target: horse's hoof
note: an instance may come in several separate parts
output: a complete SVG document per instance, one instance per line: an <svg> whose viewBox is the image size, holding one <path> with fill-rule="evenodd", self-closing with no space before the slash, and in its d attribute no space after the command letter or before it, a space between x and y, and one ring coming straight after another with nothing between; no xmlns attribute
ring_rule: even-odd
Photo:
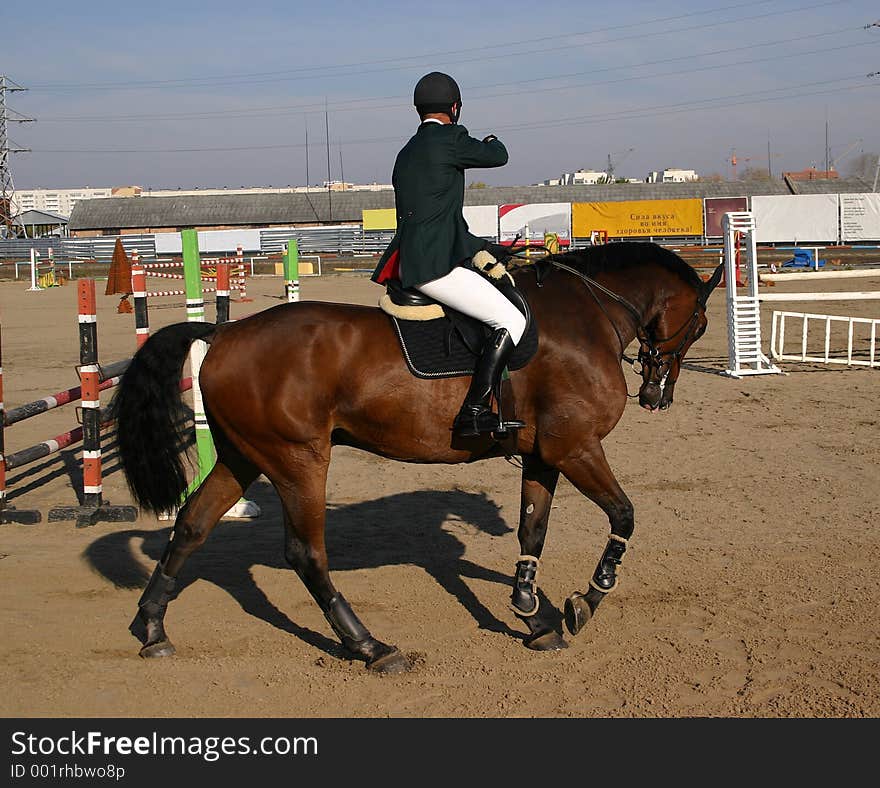
<svg viewBox="0 0 880 788"><path fill-rule="evenodd" d="M568 643L555 631L551 630L526 640L524 644L527 648L537 651L556 651L568 648Z"/></svg>
<svg viewBox="0 0 880 788"><path fill-rule="evenodd" d="M592 611L583 594L575 593L565 600L564 607L564 619L567 630L573 635L577 635L579 632L592 617Z"/></svg>
<svg viewBox="0 0 880 788"><path fill-rule="evenodd" d="M398 674L407 672L412 669L412 664L397 648L367 663L367 667L370 671L383 674Z"/></svg>
<svg viewBox="0 0 880 788"><path fill-rule="evenodd" d="M153 644L145 645L139 652L141 657L146 659L153 658L157 658L171 656L175 654L176 650L172 643L166 639Z"/></svg>

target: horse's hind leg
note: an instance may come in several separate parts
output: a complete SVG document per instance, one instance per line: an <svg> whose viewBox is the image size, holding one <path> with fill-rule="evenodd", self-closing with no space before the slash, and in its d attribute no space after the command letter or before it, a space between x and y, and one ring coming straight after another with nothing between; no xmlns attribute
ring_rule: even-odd
<svg viewBox="0 0 880 788"><path fill-rule="evenodd" d="M205 480L180 509L165 552L155 569L139 602L139 611L130 628L135 635L143 635L144 645L140 652L141 657L159 657L172 655L176 651L165 633L164 619L168 603L174 597L178 574L189 555L205 541L220 519L242 495L258 475L257 470L242 460L228 464L218 461Z"/></svg>
<svg viewBox="0 0 880 788"><path fill-rule="evenodd" d="M411 665L405 656L395 647L376 640L357 617L344 597L334 587L330 578L324 535L327 462L323 459L319 462L306 460L296 463L296 480L275 481L285 512L285 556L321 609L332 628L346 648L355 655L365 660L368 668L381 673L399 673L411 669Z"/></svg>
<svg viewBox="0 0 880 788"><path fill-rule="evenodd" d="M511 610L528 626L530 634L525 643L526 647L536 650L556 650L567 647L565 641L540 614L537 587L537 576L539 560L544 546L552 501L559 475L559 471L547 465L536 456L524 455L523 460L520 519L518 533L521 554L517 562L511 597Z"/></svg>
<svg viewBox="0 0 880 788"><path fill-rule="evenodd" d="M566 600L564 613L566 626L572 634L577 634L593 614L600 603L617 585L617 572L634 528L634 517L633 506L621 488L608 464L600 443L596 440L594 444L584 447L579 454L568 458L557 465L569 481L603 510L609 518L611 530L608 542L589 582L589 589L585 593L575 592Z"/></svg>

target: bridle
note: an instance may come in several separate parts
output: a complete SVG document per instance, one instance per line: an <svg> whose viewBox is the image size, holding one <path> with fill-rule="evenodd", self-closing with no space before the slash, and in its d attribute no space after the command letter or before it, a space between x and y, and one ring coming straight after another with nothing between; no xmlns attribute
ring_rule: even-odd
<svg viewBox="0 0 880 788"><path fill-rule="evenodd" d="M637 308L625 298L614 292L595 280L572 267L552 258L548 260L551 265L572 274L584 282L593 298L614 329L621 347L620 354L621 359L627 361L639 375L643 377L644 383L653 383L662 387L675 361L681 358L683 349L693 340L692 332L699 318L700 310L705 309L704 296L698 295L694 312L676 331L666 337L654 337ZM640 343L639 351L636 359L632 359L625 354L625 345L617 325L611 318L595 290L600 291L625 308L636 321L636 336ZM680 333L682 337L677 346L671 350L661 350L658 346L674 340ZM649 375L648 379L644 380L644 371L647 367ZM637 361L640 365L641 370L635 370ZM627 395L633 397L639 395Z"/></svg>

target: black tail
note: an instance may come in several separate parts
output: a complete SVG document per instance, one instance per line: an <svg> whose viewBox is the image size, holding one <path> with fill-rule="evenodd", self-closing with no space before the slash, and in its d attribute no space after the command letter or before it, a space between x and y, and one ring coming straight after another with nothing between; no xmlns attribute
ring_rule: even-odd
<svg viewBox="0 0 880 788"><path fill-rule="evenodd" d="M143 509L157 513L170 511L180 503L188 483L183 461L184 436L181 425L185 411L180 390L181 371L193 340L206 338L217 328L213 323L189 322L167 326L155 333L135 355L121 379L118 390L111 404L111 409L117 425L117 438L120 461L129 487L135 500Z"/></svg>

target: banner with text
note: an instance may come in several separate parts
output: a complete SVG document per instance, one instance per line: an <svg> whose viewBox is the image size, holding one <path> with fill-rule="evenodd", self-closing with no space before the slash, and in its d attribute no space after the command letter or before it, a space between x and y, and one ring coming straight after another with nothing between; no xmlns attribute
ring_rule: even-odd
<svg viewBox="0 0 880 788"><path fill-rule="evenodd" d="M752 209L756 225L756 243L767 243L838 242L838 225L839 203L838 194L817 194L812 195L756 196L751 197Z"/></svg>
<svg viewBox="0 0 880 788"><path fill-rule="evenodd" d="M566 246L570 243L571 229L572 207L570 203L541 203L537 204L510 204L499 206L499 239L501 243L511 243L519 234L521 242L526 240L543 243L546 234L555 234L560 244Z"/></svg>
<svg viewBox="0 0 880 788"><path fill-rule="evenodd" d="M673 199L669 200L658 200L574 203L572 207L572 224L574 237L589 238L592 231L606 231L609 238L636 238L674 236L703 236L703 204L701 199Z"/></svg>
<svg viewBox="0 0 880 788"><path fill-rule="evenodd" d="M880 194L875 193L840 194L841 230L842 242L846 243L854 241L880 241Z"/></svg>
<svg viewBox="0 0 880 788"><path fill-rule="evenodd" d="M480 237L496 239L498 231L498 205L478 205L476 206L464 206L463 215L471 233ZM396 209L364 209L362 213L363 231L381 231L396 230Z"/></svg>

